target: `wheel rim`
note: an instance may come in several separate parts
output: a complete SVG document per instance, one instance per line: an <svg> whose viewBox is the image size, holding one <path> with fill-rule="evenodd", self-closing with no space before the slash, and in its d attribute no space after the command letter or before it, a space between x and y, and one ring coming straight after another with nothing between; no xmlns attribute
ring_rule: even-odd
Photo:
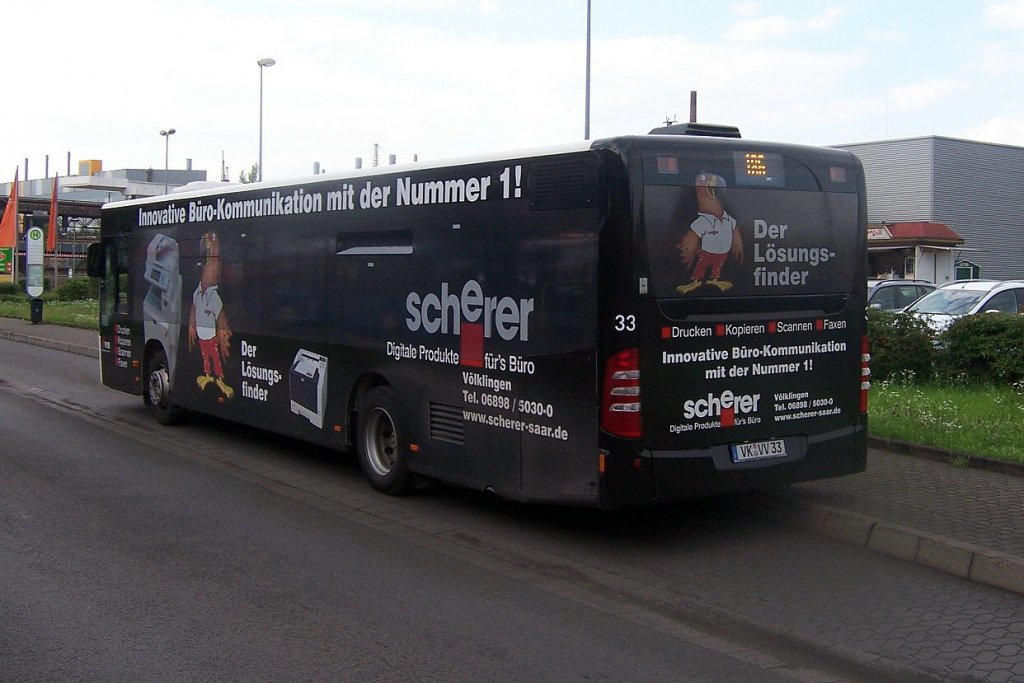
<svg viewBox="0 0 1024 683"><path fill-rule="evenodd" d="M152 405L162 408L166 405L169 394L169 376L166 367L162 365L150 371L149 380L149 398Z"/></svg>
<svg viewBox="0 0 1024 683"><path fill-rule="evenodd" d="M398 441L392 418L384 408L376 407L368 414L365 441L367 459L368 463L375 473L381 476L387 476L392 470L398 457Z"/></svg>

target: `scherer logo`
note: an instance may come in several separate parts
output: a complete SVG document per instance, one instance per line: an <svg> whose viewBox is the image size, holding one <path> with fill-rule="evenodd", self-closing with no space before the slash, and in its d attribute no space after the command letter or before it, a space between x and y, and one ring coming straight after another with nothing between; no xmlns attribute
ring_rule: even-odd
<svg viewBox="0 0 1024 683"><path fill-rule="evenodd" d="M688 400L683 404L684 415L686 419L720 417L722 427L734 427L737 415L744 415L757 412L761 394L735 394L730 390L726 390L717 396L710 393L704 398L693 400Z"/></svg>
<svg viewBox="0 0 1024 683"><path fill-rule="evenodd" d="M481 284L475 280L469 280L463 286L460 293L452 292L448 282L442 282L438 293L422 294L410 291L406 299L406 325L411 332L423 331L429 334L452 334L460 337L460 364L483 368L484 350L484 340L496 336L505 341L529 341L529 318L534 309L533 297L516 299L508 296L485 296Z"/></svg>

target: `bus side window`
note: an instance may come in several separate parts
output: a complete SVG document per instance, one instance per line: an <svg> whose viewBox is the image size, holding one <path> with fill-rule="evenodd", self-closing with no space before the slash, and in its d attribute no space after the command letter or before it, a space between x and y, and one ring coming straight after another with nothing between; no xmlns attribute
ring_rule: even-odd
<svg viewBox="0 0 1024 683"><path fill-rule="evenodd" d="M322 336L325 323L325 264L322 255L326 241L314 235L276 236L265 244L263 267L265 272L262 295L264 328L271 334L287 337L307 337L315 340Z"/></svg>
<svg viewBox="0 0 1024 683"><path fill-rule="evenodd" d="M263 268L263 259L262 236L247 234L221 254L223 288L225 292L229 292L234 306L232 312L238 311L235 318L236 329L245 329L254 330L261 329L264 323L264 291L267 278Z"/></svg>

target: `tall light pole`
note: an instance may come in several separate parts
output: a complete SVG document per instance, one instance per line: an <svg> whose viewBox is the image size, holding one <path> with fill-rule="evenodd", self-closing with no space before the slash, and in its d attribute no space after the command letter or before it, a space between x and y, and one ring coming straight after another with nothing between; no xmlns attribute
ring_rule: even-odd
<svg viewBox="0 0 1024 683"><path fill-rule="evenodd" d="M165 138L165 194L168 193L169 180L168 176L169 172L169 138L177 131L173 128L168 128L170 129L160 131L160 135Z"/></svg>
<svg viewBox="0 0 1024 683"><path fill-rule="evenodd" d="M591 79L591 0L587 0L587 15L586 38L586 73L585 96L585 140L590 140L590 101Z"/></svg>
<svg viewBox="0 0 1024 683"><path fill-rule="evenodd" d="M262 181L263 165L263 72L265 67L270 67L276 64L276 60L268 57L259 59L257 63L260 68L260 88L259 111L259 151L257 173L257 179Z"/></svg>

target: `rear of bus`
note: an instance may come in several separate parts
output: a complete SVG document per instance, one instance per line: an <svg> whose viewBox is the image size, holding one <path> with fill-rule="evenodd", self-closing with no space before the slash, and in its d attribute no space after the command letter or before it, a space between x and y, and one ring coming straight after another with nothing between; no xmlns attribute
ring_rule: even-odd
<svg viewBox="0 0 1024 683"><path fill-rule="evenodd" d="M843 151L732 140L657 135L619 140L616 146L628 174L630 215L619 217L632 235L632 272L604 280L616 291L606 291L607 311L601 417L607 503L663 501L861 472L865 468L868 361L865 324L866 224L863 171L856 157Z"/></svg>

